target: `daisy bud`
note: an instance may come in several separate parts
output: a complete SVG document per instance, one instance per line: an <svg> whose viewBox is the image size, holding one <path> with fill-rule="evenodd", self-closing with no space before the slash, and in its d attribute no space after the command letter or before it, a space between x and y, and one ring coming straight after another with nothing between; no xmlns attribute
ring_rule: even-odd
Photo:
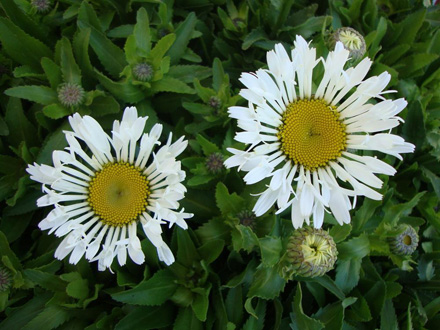
<svg viewBox="0 0 440 330"><path fill-rule="evenodd" d="M137 63L133 68L133 76L138 80L143 82L147 82L151 80L152 79L154 74L154 70L152 66L150 64L144 63Z"/></svg>
<svg viewBox="0 0 440 330"><path fill-rule="evenodd" d="M419 239L416 230L412 226L408 225L400 225L396 230L401 233L389 238L388 241L391 252L396 255L411 255L416 249L418 245Z"/></svg>
<svg viewBox="0 0 440 330"><path fill-rule="evenodd" d="M338 254L334 240L326 230L309 227L303 227L293 232L289 239L287 246L287 260L289 264L287 267L287 271L299 276L308 277L314 277L321 276L333 268L335 262Z"/></svg>
<svg viewBox="0 0 440 330"><path fill-rule="evenodd" d="M252 229L254 228L255 224L256 217L254 213L254 212L247 210L242 210L244 211L240 211L236 216L239 220L240 224L244 226L249 227Z"/></svg>
<svg viewBox="0 0 440 330"><path fill-rule="evenodd" d="M217 113L221 106L221 102L219 98L215 96L213 96L209 99L208 104L209 106L214 109L215 113L216 111Z"/></svg>
<svg viewBox="0 0 440 330"><path fill-rule="evenodd" d="M338 41L343 43L345 49L347 49L350 53L350 57L356 60L362 58L366 51L366 45L365 41L363 37L359 32L354 29L350 27L341 27L332 35L331 39L332 49Z"/></svg>
<svg viewBox="0 0 440 330"><path fill-rule="evenodd" d="M5 268L4 267L0 267L0 292L5 291L11 286L11 275L9 271Z"/></svg>
<svg viewBox="0 0 440 330"><path fill-rule="evenodd" d="M212 153L207 157L205 165L208 170L211 174L219 174L224 168L224 164L223 166L224 159L223 154L219 153Z"/></svg>
<svg viewBox="0 0 440 330"><path fill-rule="evenodd" d="M83 102L85 93L83 88L80 85L71 83L65 83L58 86L58 98L62 105L66 106L67 107L72 107L80 105Z"/></svg>
<svg viewBox="0 0 440 330"><path fill-rule="evenodd" d="M32 0L31 3L31 4L37 11L38 12L43 13L49 10L50 6L50 0Z"/></svg>

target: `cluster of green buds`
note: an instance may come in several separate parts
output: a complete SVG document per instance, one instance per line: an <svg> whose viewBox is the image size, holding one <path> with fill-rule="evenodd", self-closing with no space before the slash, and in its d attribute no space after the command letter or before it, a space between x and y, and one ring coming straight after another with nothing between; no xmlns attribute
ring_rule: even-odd
<svg viewBox="0 0 440 330"><path fill-rule="evenodd" d="M418 235L416 231L413 227L409 225L404 224L398 226L396 230L396 234L392 237L388 237L387 239L391 252L396 255L405 256L411 255L416 249L418 245L419 239Z"/></svg>
<svg viewBox="0 0 440 330"><path fill-rule="evenodd" d="M350 27L342 27L335 31L331 36L329 41L330 45L330 49L334 49L336 42L342 42L345 49L349 51L349 55L353 60L357 60L362 58L366 51L366 44L363 36L359 32L354 29Z"/></svg>
<svg viewBox="0 0 440 330"><path fill-rule="evenodd" d="M294 231L289 238L287 245L286 264L282 273L308 277L314 277L321 276L332 269L333 269L338 254L335 242L328 232L322 229L318 229L311 227L304 227Z"/></svg>
<svg viewBox="0 0 440 330"><path fill-rule="evenodd" d="M50 8L50 4L51 4L50 0L31 0L31 4L32 6L37 12L42 13L47 12Z"/></svg>
<svg viewBox="0 0 440 330"><path fill-rule="evenodd" d="M206 157L206 162L205 164L208 171L212 174L217 174L221 173L224 168L224 157L222 153L218 152L215 152L210 154L210 155Z"/></svg>
<svg viewBox="0 0 440 330"><path fill-rule="evenodd" d="M74 107L78 106L82 104L84 100L85 92L83 88L80 85L72 83L65 83L58 86L58 98L61 104L67 107Z"/></svg>

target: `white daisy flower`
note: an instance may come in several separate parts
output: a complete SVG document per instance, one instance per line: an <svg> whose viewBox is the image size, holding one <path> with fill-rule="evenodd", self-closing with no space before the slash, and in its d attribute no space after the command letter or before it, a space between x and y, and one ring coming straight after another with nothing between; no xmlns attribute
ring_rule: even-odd
<svg viewBox="0 0 440 330"><path fill-rule="evenodd" d="M64 132L69 145L65 151L57 150L52 153L54 166L34 164L26 168L32 179L41 183L45 195L37 200L38 207L51 206L55 207L39 225L40 229L65 237L56 250L55 257L61 260L70 254L69 263L76 264L83 256L90 261L98 261L98 269L102 271L110 267L115 256L121 266L126 263L127 255L137 264L142 264L145 258L136 232L139 223L147 237L156 248L160 259L170 266L174 261L173 253L162 238L162 224L168 223L170 227L175 224L187 230L186 220L193 215L177 210L186 190L182 183L186 175L176 158L188 146L182 137L172 144L170 134L167 143L154 152L155 145L160 145L159 139L163 125L155 124L149 133L143 133L147 117L138 117L136 107L130 107L125 109L121 122L115 121L113 125L112 136L107 135L97 121L88 116L82 117L77 113L68 118L73 130Z"/></svg>
<svg viewBox="0 0 440 330"><path fill-rule="evenodd" d="M339 41L336 45L335 50L329 53L326 59L316 57L316 49L310 47L302 37L297 36L290 58L282 44L275 45L275 49L267 53L268 70L260 69L254 73L243 73L240 80L247 88L241 90L240 95L248 100L248 107L229 107L229 116L238 120L238 127L244 131L236 133L235 140L249 145L245 151L228 148L233 155L225 161L225 166L229 168L237 166L239 170L248 172L244 177L245 184L253 184L267 178L271 178L266 190L262 192L253 210L257 216L264 214L272 205L277 204L279 214L291 205L291 216L294 228L300 228L305 221L308 225L312 217L315 229L322 226L325 211L331 212L340 224L350 223L349 210L353 208L357 196L364 196L378 201L383 196L372 188L381 188L382 182L375 174L393 175L396 171L393 167L374 157L359 154L359 150L375 150L403 159L399 154L414 152L414 146L401 138L388 132L403 120L396 115L408 104L404 99L385 100L382 95L393 91L384 91L391 78L387 72L364 80L372 63L367 57L355 67L344 69L349 53ZM321 80L317 85L313 84L314 68L323 65Z"/></svg>

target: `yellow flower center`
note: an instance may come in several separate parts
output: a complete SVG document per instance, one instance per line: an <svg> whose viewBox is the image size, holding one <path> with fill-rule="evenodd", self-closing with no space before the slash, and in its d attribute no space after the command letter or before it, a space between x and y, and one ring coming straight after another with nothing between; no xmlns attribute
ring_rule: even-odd
<svg viewBox="0 0 440 330"><path fill-rule="evenodd" d="M320 167L324 167L331 161L337 159L346 148L346 135L345 126L339 118L339 114L334 106L328 105L324 100L318 99L303 100L299 100L289 104L282 117L282 123L278 128L278 132L277 136L281 144L280 148L288 158L292 159L295 163L303 166L307 169L312 171Z"/></svg>
<svg viewBox="0 0 440 330"><path fill-rule="evenodd" d="M353 32L348 30L345 30L340 32L339 36L339 40L344 44L347 49L352 50L359 50L362 46L362 41L358 35Z"/></svg>
<svg viewBox="0 0 440 330"><path fill-rule="evenodd" d="M331 248L331 246L327 240L323 237L319 235L313 234L306 236L305 240L301 246L304 258L304 261L316 266L321 266L326 264L332 259L333 255Z"/></svg>
<svg viewBox="0 0 440 330"><path fill-rule="evenodd" d="M99 216L102 222L111 226L123 226L137 220L140 214L145 211L148 204L147 200L150 194L149 186L149 182L139 169L130 164L121 162L122 163L113 163L106 165L103 169L96 173L94 178L89 182L89 196L88 201L95 214Z"/></svg>

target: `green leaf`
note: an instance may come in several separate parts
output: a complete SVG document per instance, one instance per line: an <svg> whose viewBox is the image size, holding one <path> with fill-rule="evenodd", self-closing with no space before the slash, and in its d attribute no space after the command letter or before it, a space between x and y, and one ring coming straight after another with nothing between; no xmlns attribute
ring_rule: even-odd
<svg viewBox="0 0 440 330"><path fill-rule="evenodd" d="M203 245L198 248L198 252L203 260L205 260L207 264L209 264L216 260L220 255L223 250L225 244L224 240L210 240Z"/></svg>
<svg viewBox="0 0 440 330"><path fill-rule="evenodd" d="M181 23L175 31L176 37L176 41L171 47L168 52L168 54L171 58L171 64L177 64L182 56L184 55L188 44L191 38L194 31L197 20L196 15L192 12L187 15L186 19Z"/></svg>
<svg viewBox="0 0 440 330"><path fill-rule="evenodd" d="M6 107L5 122L7 123L10 133L8 136L8 141L11 146L19 146L24 140L27 146L33 146L38 143L38 139L36 139L36 130L26 116L23 110L21 100L17 98L10 98Z"/></svg>
<svg viewBox="0 0 440 330"><path fill-rule="evenodd" d="M64 80L64 82L73 84L77 84L81 86L81 72L74 58L70 41L64 37L59 41L60 47L60 61L62 73Z"/></svg>
<svg viewBox="0 0 440 330"><path fill-rule="evenodd" d="M230 228L223 222L221 218L214 218L206 222L196 230L197 235L203 242L207 242L207 241L219 239L224 240L229 237Z"/></svg>
<svg viewBox="0 0 440 330"><path fill-rule="evenodd" d="M58 86L62 83L62 79L61 68L54 62L50 59L45 57L41 59L41 64L47 78L48 79L52 89L56 90Z"/></svg>
<svg viewBox="0 0 440 330"><path fill-rule="evenodd" d="M54 53L43 43L27 34L21 29L9 20L1 16L0 21L0 41L1 41L3 50L12 58L16 61L24 65L28 65L36 69L40 69L40 60L44 57L52 58Z"/></svg>
<svg viewBox="0 0 440 330"><path fill-rule="evenodd" d="M170 77L164 77L158 81L157 81L152 84L151 92L155 93L162 92L171 92L185 94L195 94L195 93L194 89L193 89L183 82L174 78Z"/></svg>
<svg viewBox="0 0 440 330"><path fill-rule="evenodd" d="M332 226L329 232L330 234L333 238L336 244L337 243L344 241L345 239L350 233L352 229L352 226L349 224L345 224L341 226Z"/></svg>
<svg viewBox="0 0 440 330"><path fill-rule="evenodd" d="M45 106L43 109L43 113L49 118L54 119L59 119L67 116L72 114L72 112L67 108L57 103L56 103Z"/></svg>
<svg viewBox="0 0 440 330"><path fill-rule="evenodd" d="M251 228L246 226L240 225L235 226L235 230L231 231L232 238L232 242L234 250L238 252L243 249L249 253L253 250L254 247L258 245L258 238Z"/></svg>
<svg viewBox="0 0 440 330"><path fill-rule="evenodd" d="M64 292L66 288L67 283L55 275L51 274L35 269L26 269L23 273L31 281L45 289L56 292Z"/></svg>
<svg viewBox="0 0 440 330"><path fill-rule="evenodd" d="M73 41L73 50L75 54L76 59L80 68L81 68L83 75L91 77L94 76L94 70L89 57L88 50L90 41L91 29L89 28L82 29L78 29L74 36Z"/></svg>
<svg viewBox="0 0 440 330"><path fill-rule="evenodd" d="M345 295L344 294L341 290L335 283L328 275L324 275L324 276L314 278L313 281L318 283L332 293L341 300L345 299Z"/></svg>
<svg viewBox="0 0 440 330"><path fill-rule="evenodd" d="M151 59L152 63L154 67L158 67L166 53L170 48L172 46L176 39L176 35L174 34L168 34L159 40L151 51L150 55L149 56Z"/></svg>
<svg viewBox="0 0 440 330"><path fill-rule="evenodd" d="M55 150L63 150L67 146L67 142L65 137L64 130L69 130L71 129L67 120L61 125L59 126L57 130L47 136L40 149L39 153L36 158L36 162L40 164L52 164L52 152Z"/></svg>
<svg viewBox="0 0 440 330"><path fill-rule="evenodd" d="M246 322L243 327L243 330L263 330L264 328L265 319L266 313L266 305L267 305L266 301L259 299L255 311L249 302L249 304L247 304L248 301L251 302L251 298L246 301L247 306L252 309L249 310L246 308L249 313L251 311L250 315L251 314Z"/></svg>
<svg viewBox="0 0 440 330"><path fill-rule="evenodd" d="M171 66L168 75L181 81L185 83L192 83L194 80L194 78L201 80L205 79L211 76L212 73L210 68L205 66L197 65L177 65L175 66Z"/></svg>
<svg viewBox="0 0 440 330"><path fill-rule="evenodd" d="M335 282L341 290L345 293L349 292L358 284L360 276L361 259L353 258L346 260L338 260L336 270L336 275Z"/></svg>
<svg viewBox="0 0 440 330"><path fill-rule="evenodd" d="M173 326L173 330L189 330L187 329L196 330L203 330L203 324L194 314L191 308L181 308L177 316Z"/></svg>
<svg viewBox="0 0 440 330"><path fill-rule="evenodd" d="M109 96L99 96L95 98L94 97L92 104L88 107L93 110L92 111L93 115L97 117L118 113L120 110L120 106L119 104L113 97Z"/></svg>
<svg viewBox="0 0 440 330"><path fill-rule="evenodd" d="M172 324L174 319L175 313L173 306L169 304L164 304L159 307L154 307L144 306L135 308L131 310L129 314L116 324L115 330L143 330L163 328Z"/></svg>
<svg viewBox="0 0 440 330"><path fill-rule="evenodd" d="M147 95L142 90L137 87L126 82L115 82L110 79L101 73L97 71L95 71L98 79L103 86L113 94L116 98L129 103L136 103L144 99Z"/></svg>
<svg viewBox="0 0 440 330"><path fill-rule="evenodd" d="M394 43L394 44L398 45L403 44L411 45L413 44L418 32L421 27L423 23L425 18L426 10L423 9L413 13L406 16L404 20L398 24L399 28L401 32L398 36Z"/></svg>
<svg viewBox="0 0 440 330"><path fill-rule="evenodd" d="M57 93L49 87L43 86L27 85L29 86L23 86L13 87L6 90L5 94L9 96L20 98L46 105L52 104L58 102Z"/></svg>
<svg viewBox="0 0 440 330"><path fill-rule="evenodd" d="M433 54L422 53L420 54L413 54L404 58L404 59L400 60L398 64L394 65L395 69L400 72L399 77L403 78L407 78L412 76L417 70L422 69L426 67L434 61L439 58L439 55Z"/></svg>
<svg viewBox="0 0 440 330"><path fill-rule="evenodd" d="M211 284L210 282L208 288L204 289L200 289L198 293L194 298L194 299L191 305L193 311L195 315L199 320L203 322L206 321L208 309L209 307L209 295L211 288Z"/></svg>
<svg viewBox="0 0 440 330"><path fill-rule="evenodd" d="M213 86L214 90L218 92L221 88L225 79L225 73L223 68L222 63L218 58L215 58L213 62L213 66L212 70L213 74Z"/></svg>
<svg viewBox="0 0 440 330"><path fill-rule="evenodd" d="M142 57L147 57L150 51L151 47L151 39L148 14L145 8L141 7L137 12L136 23L133 33L135 38L138 55Z"/></svg>
<svg viewBox="0 0 440 330"><path fill-rule="evenodd" d="M22 329L26 324L37 316L44 308L47 301L51 298L52 294L45 292L43 292L34 296L34 297L18 308L14 308L8 313L8 317L0 323L0 329ZM46 329L46 327L41 327L40 325L39 329ZM1 241L1 233L0 235L0 243Z"/></svg>
<svg viewBox="0 0 440 330"><path fill-rule="evenodd" d="M66 291L69 296L80 300L85 299L89 296L88 279L84 279L80 278L70 282L67 286Z"/></svg>
<svg viewBox="0 0 440 330"><path fill-rule="evenodd" d="M338 260L357 259L361 259L369 254L370 248L369 241L367 235L363 234L358 237L353 238L338 245L337 248L339 253L338 256Z"/></svg>
<svg viewBox="0 0 440 330"><path fill-rule="evenodd" d="M308 316L304 314L302 306L302 295L301 284L299 281L297 285L297 290L294 298L293 305L292 313L290 313L291 322L289 327L293 330L301 330L305 329L312 330L319 330L324 328L324 324L319 321Z"/></svg>
<svg viewBox="0 0 440 330"><path fill-rule="evenodd" d="M215 197L217 205L223 215L231 215L235 216L243 209L244 203L244 199L239 196L235 193L229 194L228 189L222 182L219 182L216 187Z"/></svg>
<svg viewBox="0 0 440 330"><path fill-rule="evenodd" d="M259 27L254 29L244 38L242 45L242 49L245 50L249 49L254 43L260 40L267 40L268 38L263 28Z"/></svg>
<svg viewBox="0 0 440 330"><path fill-rule="evenodd" d="M238 286L229 290L226 297L225 304L227 315L228 320L229 320L235 324L240 324L243 318L243 299L242 286Z"/></svg>
<svg viewBox="0 0 440 330"><path fill-rule="evenodd" d="M0 256L3 257L7 257L10 261L12 265L15 270L20 270L23 268L22 267L19 260L15 254L11 249L9 246L8 240L2 231L0 231Z"/></svg>
<svg viewBox="0 0 440 330"><path fill-rule="evenodd" d="M203 152L206 155L204 156L208 156L211 154L216 152L220 152L220 150L216 145L205 138L201 135L199 133L196 138L198 142L202 148Z"/></svg>
<svg viewBox="0 0 440 330"><path fill-rule="evenodd" d="M135 305L141 305L154 306L163 304L166 300L172 296L178 286L174 281L174 275L168 270L160 270L148 280L139 284L139 285L132 289L116 293L112 295L112 298L118 301Z"/></svg>
<svg viewBox="0 0 440 330"><path fill-rule="evenodd" d="M20 328L24 330L43 329L54 329L58 327L62 324L66 322L72 316L65 309L59 306L55 305L49 305L40 313L33 319L22 328Z"/></svg>
<svg viewBox="0 0 440 330"><path fill-rule="evenodd" d="M422 106L420 101L411 102L408 108L408 111L405 122L402 129L405 139L409 142L414 143L417 149L421 148L426 138L425 122L424 117Z"/></svg>
<svg viewBox="0 0 440 330"><path fill-rule="evenodd" d="M114 77L119 77L119 75L127 64L123 50L122 50L106 37L102 32L97 29L96 24L93 24L89 19L90 16L96 15L92 7L87 2L83 2L81 5L78 17L78 25L81 30L89 28L90 30L90 44L100 61L108 72Z"/></svg>
<svg viewBox="0 0 440 330"><path fill-rule="evenodd" d="M280 258L280 254L282 250L282 243L280 237L273 237L268 236L259 239L262 261L263 266L268 267L272 267L279 262Z"/></svg>
<svg viewBox="0 0 440 330"><path fill-rule="evenodd" d="M182 106L187 110L192 113L195 114L206 115L210 115L213 111L212 107L209 106L204 104L188 102L183 102Z"/></svg>
<svg viewBox="0 0 440 330"><path fill-rule="evenodd" d="M386 299L381 312L381 330L397 330L399 329L398 325L397 318L393 304L391 299Z"/></svg>
<svg viewBox="0 0 440 330"><path fill-rule="evenodd" d="M283 290L286 282L279 274L275 267L272 268L260 267L255 273L253 281L249 289L248 297L258 297L266 299L272 299L279 295Z"/></svg>
<svg viewBox="0 0 440 330"><path fill-rule="evenodd" d="M177 255L177 261L188 267L192 266L195 260L200 260L200 255L199 255L195 246L188 232L188 231L181 229L179 226L176 231L177 237L178 248Z"/></svg>

